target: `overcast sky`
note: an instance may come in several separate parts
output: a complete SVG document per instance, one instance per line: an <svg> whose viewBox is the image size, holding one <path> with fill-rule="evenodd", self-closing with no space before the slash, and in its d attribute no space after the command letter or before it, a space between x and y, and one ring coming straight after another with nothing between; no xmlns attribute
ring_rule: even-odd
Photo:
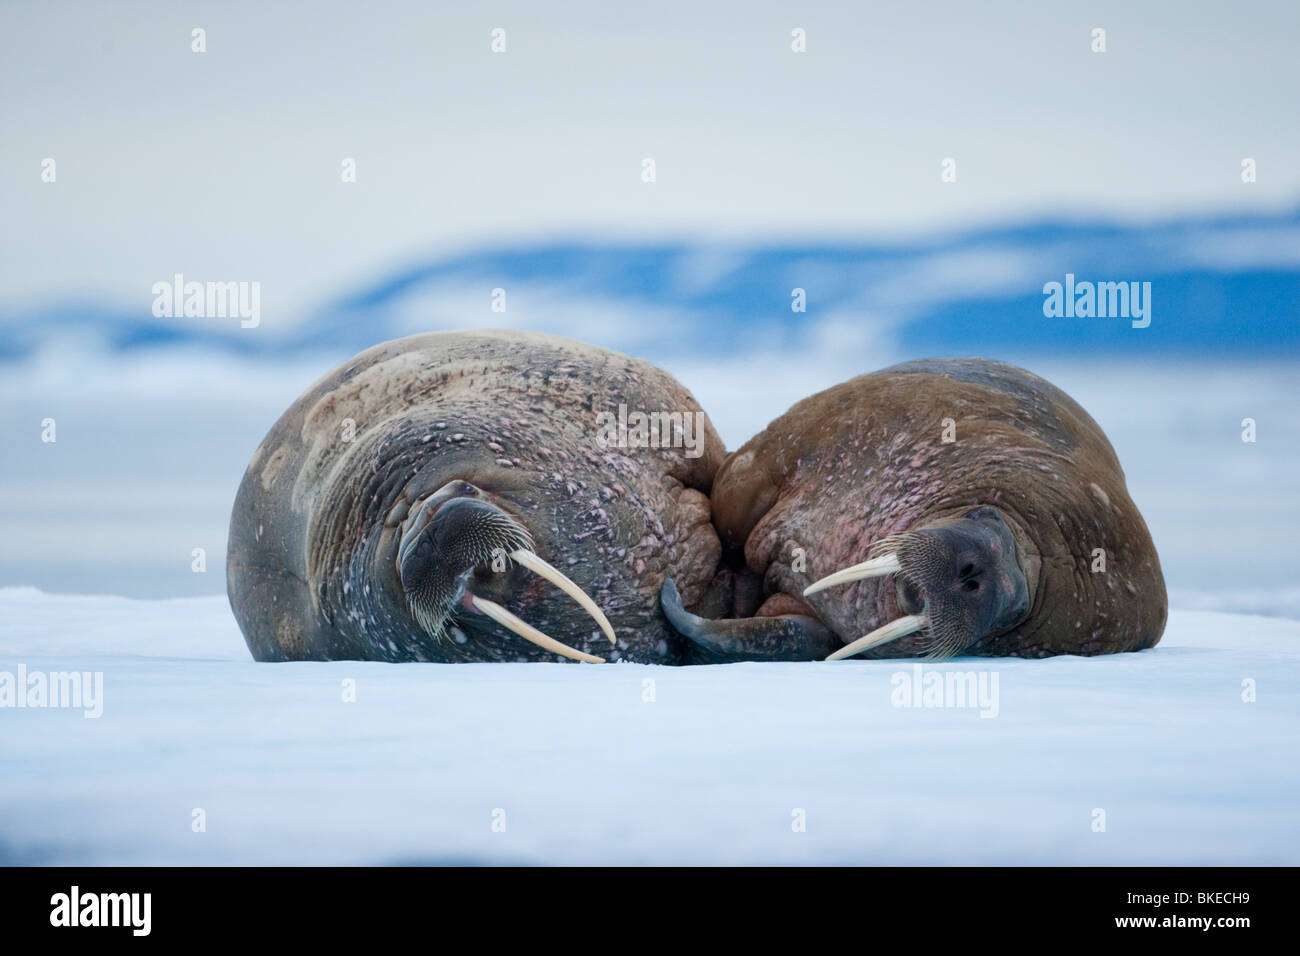
<svg viewBox="0 0 1300 956"><path fill-rule="evenodd" d="M264 309L303 311L387 270L438 252L509 239L566 236L717 238L872 237L947 230L1043 213L1148 219L1172 214L1288 208L1300 200L1300 11L1297 3L702 3L348 3L8 2L0 10L0 310L84 297L116 307L148 306L152 283L180 271L193 280L261 280ZM1245 156L1257 160L1258 182L1242 184L1239 165ZM941 183L941 161L956 159L957 183ZM358 182L341 182L341 162L356 159ZM492 29L506 30L506 53L491 53ZM793 29L806 30L807 53L791 52ZM655 159L657 182L642 183L642 159ZM1106 53L1090 51L1095 27L1106 29ZM190 50L195 27L206 30L206 53ZM40 181L45 158L55 159L56 182Z"/></svg>

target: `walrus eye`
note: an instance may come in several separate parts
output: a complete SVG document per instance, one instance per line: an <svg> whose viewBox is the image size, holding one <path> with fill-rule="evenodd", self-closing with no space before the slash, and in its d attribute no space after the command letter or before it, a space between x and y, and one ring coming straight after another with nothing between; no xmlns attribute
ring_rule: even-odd
<svg viewBox="0 0 1300 956"><path fill-rule="evenodd" d="M1004 632L1025 619L1031 604L1028 585L1017 560L1014 536L999 510L981 506L956 519L895 536L879 544L878 553L869 560L824 577L803 591L806 596L834 585L899 573L898 602L902 609L912 611L829 654L827 660L840 660L924 629L930 639L927 656L948 657L987 635Z"/></svg>
<svg viewBox="0 0 1300 956"><path fill-rule="evenodd" d="M411 511L404 524L397 555L397 571L414 617L429 634L440 636L456 604L490 618L517 635L562 656L593 663L603 662L602 658L587 654L553 639L498 604L471 592L468 586L469 577L486 562L504 555L558 587L589 613L612 644L616 643L612 626L598 606L578 585L535 553L530 534L518 521L484 498L472 484L460 480L443 487Z"/></svg>

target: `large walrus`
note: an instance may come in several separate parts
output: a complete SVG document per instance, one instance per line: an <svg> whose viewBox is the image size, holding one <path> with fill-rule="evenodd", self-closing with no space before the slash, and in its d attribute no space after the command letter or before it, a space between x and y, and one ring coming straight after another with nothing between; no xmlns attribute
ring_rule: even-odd
<svg viewBox="0 0 1300 956"><path fill-rule="evenodd" d="M726 460L716 476L710 504L724 545L742 549L747 572L761 581L761 608L735 599L732 611L755 616L709 619L686 612L690 602L666 581L663 596L669 618L711 660L809 660L863 654L875 657L986 655L1041 657L1060 654L1092 655L1149 648L1160 639L1166 619L1166 591L1157 555L1145 523L1127 492L1123 473L1111 445L1095 421L1064 392L1023 369L983 359L936 359L910 362L858 377L799 402Z"/></svg>
<svg viewBox="0 0 1300 956"><path fill-rule="evenodd" d="M666 576L679 581L688 600L698 600L713 575L722 550L710 522L707 493L725 449L692 395L668 374L646 362L558 337L522 332L427 333L374 346L323 377L285 412L254 454L235 499L228 544L227 575L230 604L256 660L514 661L572 659L679 663L686 646L659 610L659 590Z"/></svg>

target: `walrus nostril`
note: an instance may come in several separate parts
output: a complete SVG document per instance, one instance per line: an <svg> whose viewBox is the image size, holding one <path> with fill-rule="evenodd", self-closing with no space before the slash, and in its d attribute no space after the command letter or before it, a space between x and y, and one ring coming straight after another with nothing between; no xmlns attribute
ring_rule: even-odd
<svg viewBox="0 0 1300 956"><path fill-rule="evenodd" d="M963 579L969 578L973 575L975 570L973 564L968 563L963 566L959 572L959 577Z"/></svg>
<svg viewBox="0 0 1300 956"><path fill-rule="evenodd" d="M962 586L963 591L972 592L979 590L979 585L977 581L973 580L966 580Z"/></svg>

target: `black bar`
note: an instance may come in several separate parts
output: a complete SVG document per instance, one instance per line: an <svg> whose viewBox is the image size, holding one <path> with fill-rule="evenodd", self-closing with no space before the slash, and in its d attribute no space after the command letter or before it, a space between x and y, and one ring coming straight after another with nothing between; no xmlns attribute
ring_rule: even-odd
<svg viewBox="0 0 1300 956"><path fill-rule="evenodd" d="M851 929L867 946L875 926L909 934L918 942L1097 938L1182 941L1195 935L1230 945L1257 932L1283 932L1295 916L1290 901L1296 874L1293 868L697 868L592 869L450 868L73 868L0 868L0 920L7 941L66 942L71 933L81 945L141 940L321 943L364 942L410 934L432 946L471 933L470 940L497 941L508 931L539 933L531 945L562 941L575 931L593 948L642 935L665 942L703 922L734 941L784 925L809 937ZM70 903L74 885L86 916L99 908L99 894L149 894L148 933L143 935L143 895L136 910L117 896L103 912L120 911L119 926L54 926L61 894Z"/></svg>

